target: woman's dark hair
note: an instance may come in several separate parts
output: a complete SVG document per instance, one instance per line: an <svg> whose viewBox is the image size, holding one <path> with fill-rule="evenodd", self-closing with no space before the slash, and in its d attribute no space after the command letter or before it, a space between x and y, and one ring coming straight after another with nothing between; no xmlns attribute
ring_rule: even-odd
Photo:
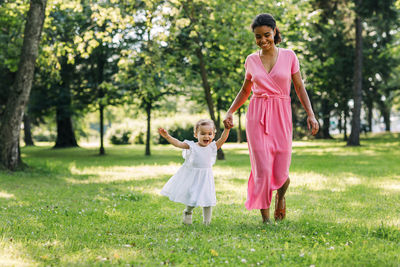
<svg viewBox="0 0 400 267"><path fill-rule="evenodd" d="M268 26L272 28L274 31L276 28L276 33L274 37L274 43L277 44L281 42L281 37L279 29L276 26L276 22L272 15L265 13L264 13L256 16L251 25L252 30L254 33L254 29L257 27L262 26Z"/></svg>

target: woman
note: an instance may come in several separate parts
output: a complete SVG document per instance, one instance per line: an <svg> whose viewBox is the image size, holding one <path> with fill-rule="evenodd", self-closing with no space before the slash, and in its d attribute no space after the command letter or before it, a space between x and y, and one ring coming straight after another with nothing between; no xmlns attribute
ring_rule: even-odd
<svg viewBox="0 0 400 267"><path fill-rule="evenodd" d="M248 210L260 209L263 222L269 222L269 209L271 202L273 190L277 190L274 216L275 220L281 220L285 218L286 212L285 194L290 182L289 175L289 169L291 158L292 134L292 120L290 98L290 86L293 81L297 95L308 115L307 124L313 135L318 132L319 126L314 114L301 77L298 59L292 50L275 47L281 40L280 33L272 16L268 14L260 14L254 20L251 26L254 33L256 44L262 49L246 57L245 66L245 79L241 89L227 113L224 123L227 128L233 127L233 113L245 103L252 90L253 93L246 116L246 129L251 165L251 173L249 178L247 200L245 205Z"/></svg>

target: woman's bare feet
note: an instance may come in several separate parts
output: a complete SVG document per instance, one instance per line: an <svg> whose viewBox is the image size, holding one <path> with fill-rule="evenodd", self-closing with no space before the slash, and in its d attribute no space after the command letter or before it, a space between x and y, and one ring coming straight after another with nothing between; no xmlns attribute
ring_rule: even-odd
<svg viewBox="0 0 400 267"><path fill-rule="evenodd" d="M263 223L269 223L270 221L269 208L267 209L260 209L260 210L262 217Z"/></svg>

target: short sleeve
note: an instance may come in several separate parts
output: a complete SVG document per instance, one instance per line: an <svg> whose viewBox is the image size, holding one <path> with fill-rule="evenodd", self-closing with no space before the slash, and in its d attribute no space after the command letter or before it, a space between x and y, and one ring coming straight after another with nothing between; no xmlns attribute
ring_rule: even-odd
<svg viewBox="0 0 400 267"><path fill-rule="evenodd" d="M292 75L296 73L300 70L299 61L295 53L293 52L292 52L291 73Z"/></svg>
<svg viewBox="0 0 400 267"><path fill-rule="evenodd" d="M210 144L211 150L211 154L212 164L215 164L216 159L217 155L217 151L218 149L215 141L214 141Z"/></svg>
<svg viewBox="0 0 400 267"><path fill-rule="evenodd" d="M248 60L249 62L249 57L247 57L245 61L244 68L245 66L245 77L247 80L251 80L252 78L252 76L249 70L249 66L247 65L249 65Z"/></svg>
<svg viewBox="0 0 400 267"><path fill-rule="evenodd" d="M188 140L184 140L183 142L189 145L189 149L183 149L182 153L182 157L185 159L188 159L193 149L193 146L196 144L192 141Z"/></svg>

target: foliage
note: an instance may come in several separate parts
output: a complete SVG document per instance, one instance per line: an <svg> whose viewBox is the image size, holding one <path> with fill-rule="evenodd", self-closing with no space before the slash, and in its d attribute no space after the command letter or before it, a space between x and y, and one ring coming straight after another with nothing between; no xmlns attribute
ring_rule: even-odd
<svg viewBox="0 0 400 267"><path fill-rule="evenodd" d="M131 134L132 134L130 130L126 129L118 128L120 129L113 129L113 131L109 133L109 139L111 143L112 144L117 145L126 144L130 144L130 140Z"/></svg>

